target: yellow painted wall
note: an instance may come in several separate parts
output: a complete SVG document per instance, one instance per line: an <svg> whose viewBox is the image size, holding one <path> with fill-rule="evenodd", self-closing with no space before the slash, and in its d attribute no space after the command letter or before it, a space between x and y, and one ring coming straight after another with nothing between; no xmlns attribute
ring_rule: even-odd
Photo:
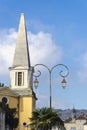
<svg viewBox="0 0 87 130"><path fill-rule="evenodd" d="M18 111L18 97L15 97L12 93L7 90L1 90L0 93L0 102L1 102L3 97L6 97L8 99L8 103L10 108L16 108L16 112L17 110ZM16 118L17 116L18 118L18 112L17 111Z"/></svg>
<svg viewBox="0 0 87 130"><path fill-rule="evenodd" d="M24 128L23 123L24 122L26 122L28 125L30 123L29 118L32 117L32 112L34 108L33 107L33 97L21 97L19 103L20 104L19 107L19 122L20 120L19 125L19 130L27 130L25 129L29 130L29 126L28 128ZM23 106L23 107L22 108L22 106Z"/></svg>
<svg viewBox="0 0 87 130"><path fill-rule="evenodd" d="M10 91L6 90L1 90L0 93L0 102L3 96L6 96L8 98L9 102L8 103L10 108L16 108L16 109L18 112L16 116L19 118L19 125L17 129L14 130L30 130L29 126L28 128L24 128L23 123L24 122L26 122L28 125L30 123L29 118L32 117L32 111L35 110L35 106L36 100L33 96L29 97L29 96L15 97Z"/></svg>

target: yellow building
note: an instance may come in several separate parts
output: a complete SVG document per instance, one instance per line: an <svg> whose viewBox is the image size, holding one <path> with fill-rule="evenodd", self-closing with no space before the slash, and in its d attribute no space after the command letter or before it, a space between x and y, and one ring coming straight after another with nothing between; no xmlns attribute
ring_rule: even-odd
<svg viewBox="0 0 87 130"><path fill-rule="evenodd" d="M16 108L17 110L17 115L19 119L19 124L17 129L15 130L26 130L31 129L27 127L27 124L25 128L23 124L24 122L29 125L29 119L32 115L32 111L35 110L36 96L33 90L33 82L32 84L33 76L33 68L31 67L29 53L28 45L27 34L25 21L24 16L24 14L22 13L20 18L20 22L19 25L17 41L15 50L13 62L12 67L9 68L10 74L10 87L0 87L0 101L4 102L8 104L10 108Z"/></svg>

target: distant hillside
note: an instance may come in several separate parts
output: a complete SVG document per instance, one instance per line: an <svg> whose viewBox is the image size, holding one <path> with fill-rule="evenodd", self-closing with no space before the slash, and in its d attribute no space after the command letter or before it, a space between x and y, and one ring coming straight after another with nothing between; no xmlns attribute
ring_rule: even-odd
<svg viewBox="0 0 87 130"><path fill-rule="evenodd" d="M83 109L79 110L80 109L66 109L64 110L57 110L59 111L59 115L63 121L64 120L65 120L69 118L69 117L73 117L75 114L77 118L81 113L82 113L86 115L87 115L87 110Z"/></svg>

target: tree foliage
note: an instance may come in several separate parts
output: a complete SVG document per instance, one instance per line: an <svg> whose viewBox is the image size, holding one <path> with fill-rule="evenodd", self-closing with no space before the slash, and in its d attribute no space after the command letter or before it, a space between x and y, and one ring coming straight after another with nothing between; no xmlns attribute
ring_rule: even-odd
<svg viewBox="0 0 87 130"><path fill-rule="evenodd" d="M2 102L0 102L0 106L5 112L5 125L7 125L13 130L14 127L15 129L18 125L18 118L15 117L16 113L16 108L9 108L9 105Z"/></svg>
<svg viewBox="0 0 87 130"><path fill-rule="evenodd" d="M59 127L57 128L62 127L63 127L64 123L63 125L63 121L59 118L58 112L53 110L54 109L46 108L41 108L43 109L39 109L33 112L32 114L32 118L30 118L31 124L30 125L32 129L39 130L37 129L46 130L51 129L53 127Z"/></svg>

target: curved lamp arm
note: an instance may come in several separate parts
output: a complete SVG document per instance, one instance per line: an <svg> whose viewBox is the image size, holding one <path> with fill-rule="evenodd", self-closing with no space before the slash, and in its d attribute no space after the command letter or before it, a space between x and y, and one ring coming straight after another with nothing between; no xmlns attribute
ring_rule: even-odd
<svg viewBox="0 0 87 130"><path fill-rule="evenodd" d="M52 98L51 85L51 76L52 72L54 69L55 68L61 66L65 68L66 69L65 73L66 72L64 75L64 71L61 70L59 74L60 74L61 77L63 77L63 79L61 83L62 83L62 87L65 88L66 87L66 83L65 76L66 78L69 74L69 70L67 66L63 64L57 64L50 69L45 65L43 64L36 64L36 66L35 64L33 68L35 68L37 66L42 66L46 68L48 70L49 74L49 80L50 94L50 109L52 106ZM39 81L37 80L37 76L38 78L41 74L41 72L39 69L37 75L33 74L34 78L35 76L34 85L36 89L38 86Z"/></svg>

